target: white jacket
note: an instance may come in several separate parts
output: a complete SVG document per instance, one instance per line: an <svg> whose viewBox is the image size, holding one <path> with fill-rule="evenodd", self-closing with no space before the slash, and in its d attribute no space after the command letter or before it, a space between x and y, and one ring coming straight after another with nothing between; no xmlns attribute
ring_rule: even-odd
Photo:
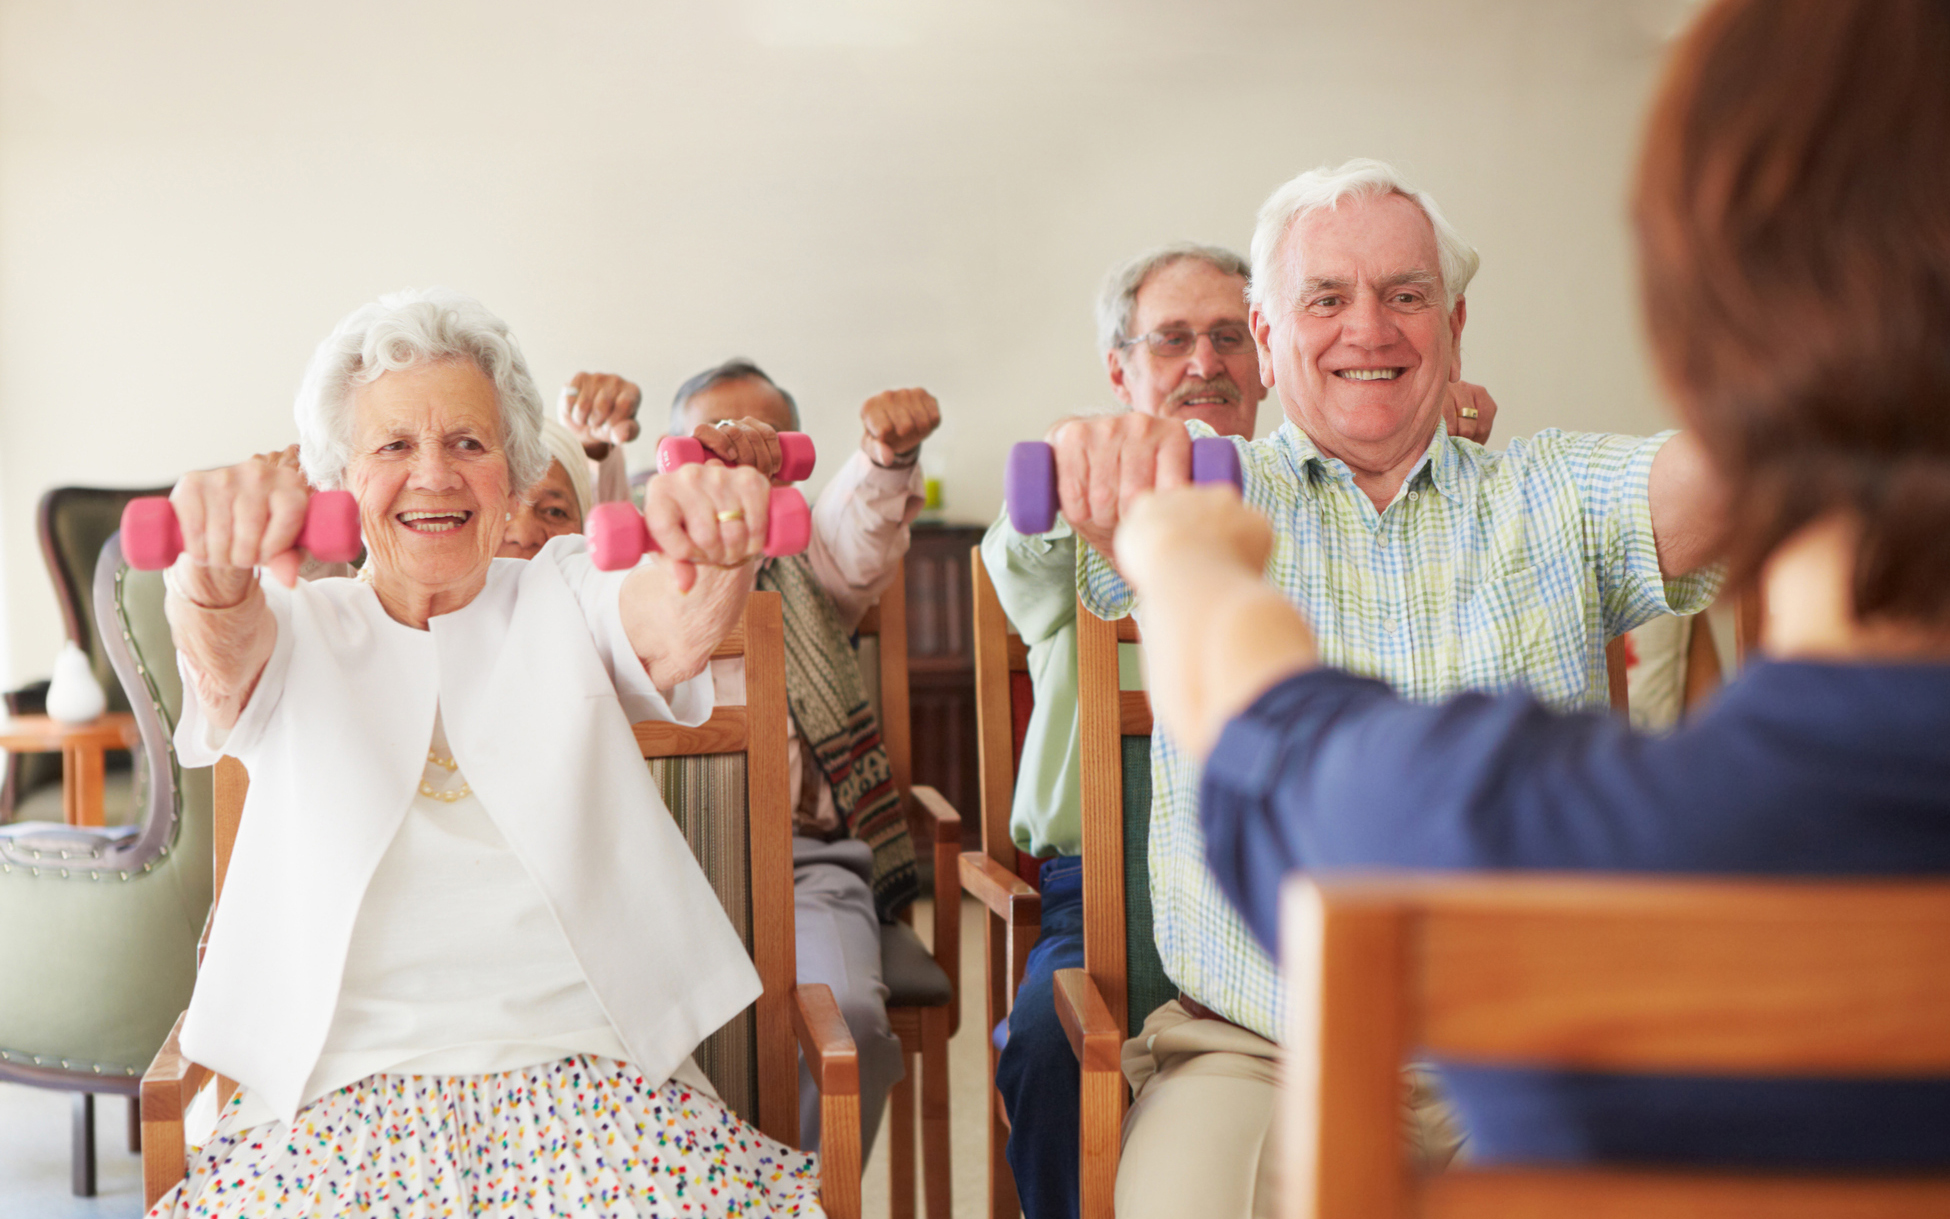
<svg viewBox="0 0 1950 1219"><path fill-rule="evenodd" d="M343 578L304 583L290 591L267 579L264 589L277 622L276 648L238 722L214 748L188 671L176 749L187 767L235 755L251 773L248 798L181 1042L188 1057L244 1084L288 1122L294 1118L332 1020L350 936L368 882L400 825L420 781L437 704L453 755L503 835L529 868L634 1065L650 1080L666 1079L700 1041L757 997L759 977L652 782L629 725L645 718L701 724L714 704L709 672L679 686L668 703L651 684L622 627L618 602L624 572L597 572L579 535L555 538L531 561L495 560L479 596L419 631L389 618L370 586Z"/></svg>

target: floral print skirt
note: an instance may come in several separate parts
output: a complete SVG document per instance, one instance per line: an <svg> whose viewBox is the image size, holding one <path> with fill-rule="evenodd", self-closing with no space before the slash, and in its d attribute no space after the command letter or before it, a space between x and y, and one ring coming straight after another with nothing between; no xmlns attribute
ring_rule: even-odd
<svg viewBox="0 0 1950 1219"><path fill-rule="evenodd" d="M369 1216L390 1219L561 1216L613 1219L819 1215L817 1157L782 1146L741 1121L714 1098L674 1079L652 1090L633 1066L608 1058L580 1055L515 1071L473 1076L372 1075L304 1107L290 1126L279 1120L234 1130L240 1101L233 1097L208 1142L191 1154L187 1180L159 1200L149 1219Z"/></svg>

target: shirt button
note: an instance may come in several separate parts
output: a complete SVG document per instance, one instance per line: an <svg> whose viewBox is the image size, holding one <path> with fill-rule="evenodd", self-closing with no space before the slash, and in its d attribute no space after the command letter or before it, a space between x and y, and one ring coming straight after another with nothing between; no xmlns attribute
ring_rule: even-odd
<svg viewBox="0 0 1950 1219"><path fill-rule="evenodd" d="M1419 491L1412 490L1408 493L1407 498L1412 501L1419 499Z"/></svg>
<svg viewBox="0 0 1950 1219"><path fill-rule="evenodd" d="M1396 633L1398 629L1398 619L1390 618L1384 622L1384 630L1387 634L1392 635Z"/></svg>

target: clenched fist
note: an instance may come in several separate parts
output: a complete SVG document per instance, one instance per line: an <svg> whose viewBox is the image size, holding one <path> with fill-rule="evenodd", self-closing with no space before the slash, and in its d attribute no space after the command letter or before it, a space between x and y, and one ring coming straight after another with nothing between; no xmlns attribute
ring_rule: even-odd
<svg viewBox="0 0 1950 1219"><path fill-rule="evenodd" d="M1444 408L1445 424L1450 435L1487 445L1498 406L1483 386L1465 382L1454 382L1449 387L1449 396Z"/></svg>
<svg viewBox="0 0 1950 1219"><path fill-rule="evenodd" d="M867 400L861 411L863 430L862 448L876 465L890 467L911 465L922 442L938 428L941 416L938 402L925 389L909 388L885 391Z"/></svg>
<svg viewBox="0 0 1950 1219"><path fill-rule="evenodd" d="M641 430L636 418L642 399L641 389L635 384L616 374L578 372L562 389L559 411L563 422L584 446L585 454L597 461L607 454L611 445L635 440Z"/></svg>

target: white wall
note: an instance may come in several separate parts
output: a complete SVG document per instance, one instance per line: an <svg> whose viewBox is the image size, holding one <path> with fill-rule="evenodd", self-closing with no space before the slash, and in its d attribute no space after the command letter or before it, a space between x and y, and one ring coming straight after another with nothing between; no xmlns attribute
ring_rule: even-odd
<svg viewBox="0 0 1950 1219"><path fill-rule="evenodd" d="M44 676L61 631L31 532L35 500L51 484L149 484L288 442L290 394L310 349L349 308L401 285L448 284L477 294L514 325L545 388L581 367L627 372L659 403L685 374L735 352L756 357L797 394L825 453L853 444L858 401L891 384L925 384L943 400L950 514L985 521L997 508L1004 450L1059 415L1108 401L1089 321L1093 290L1111 263L1157 241L1188 238L1245 247L1257 203L1294 171L1357 154L1391 158L1434 194L1485 259L1471 296L1464 375L1492 387L1504 437L1551 426L1647 431L1665 420L1644 369L1621 215L1637 129L1664 33L1685 0L1069 0L745 0L691 3L345 0L303 5L246 0L0 0L0 630L0 679Z"/></svg>

